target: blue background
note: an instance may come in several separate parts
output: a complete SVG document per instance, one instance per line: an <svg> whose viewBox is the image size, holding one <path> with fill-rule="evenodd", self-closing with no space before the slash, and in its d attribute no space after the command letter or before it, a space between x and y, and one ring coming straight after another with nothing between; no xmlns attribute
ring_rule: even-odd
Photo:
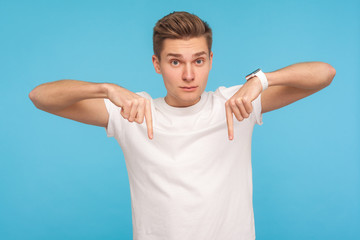
<svg viewBox="0 0 360 240"><path fill-rule="evenodd" d="M122 153L115 139L106 137L105 129L61 118L36 109L28 97L29 92L41 83L63 79L72 79L95 82L114 82L133 91L148 91L154 98L166 95L161 76L156 74L152 65L152 29L157 20L171 12L183 10L196 14L209 23L213 30L213 45L214 59L207 90L214 90L219 86L232 86L244 83L244 75L259 67L268 72L302 61L325 61L338 71L331 85L318 93L278 110L263 114L264 124L254 128L252 153L256 236L258 240L307 239L359 239L360 231L360 133L359 129L360 111L359 87L360 47L360 5L359 1L180 1L8 1L0 0L0 67L1 71L0 200L0 239L132 239L131 207L128 177Z"/></svg>

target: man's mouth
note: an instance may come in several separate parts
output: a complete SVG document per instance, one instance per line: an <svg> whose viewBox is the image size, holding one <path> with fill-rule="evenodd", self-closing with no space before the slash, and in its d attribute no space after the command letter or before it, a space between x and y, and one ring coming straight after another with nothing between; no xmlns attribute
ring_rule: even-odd
<svg viewBox="0 0 360 240"><path fill-rule="evenodd" d="M198 87L196 86L185 86L180 88L188 89L192 89Z"/></svg>
<svg viewBox="0 0 360 240"><path fill-rule="evenodd" d="M185 91L192 91L196 90L197 86L185 86L183 87L179 87Z"/></svg>

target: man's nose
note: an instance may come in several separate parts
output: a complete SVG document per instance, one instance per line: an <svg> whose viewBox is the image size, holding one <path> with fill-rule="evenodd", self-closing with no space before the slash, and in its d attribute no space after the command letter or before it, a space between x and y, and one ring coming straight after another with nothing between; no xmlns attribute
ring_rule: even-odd
<svg viewBox="0 0 360 240"><path fill-rule="evenodd" d="M187 63L189 64L186 64L183 70L183 76L182 76L184 81L193 81L195 76L193 69L193 65L192 67L191 63Z"/></svg>

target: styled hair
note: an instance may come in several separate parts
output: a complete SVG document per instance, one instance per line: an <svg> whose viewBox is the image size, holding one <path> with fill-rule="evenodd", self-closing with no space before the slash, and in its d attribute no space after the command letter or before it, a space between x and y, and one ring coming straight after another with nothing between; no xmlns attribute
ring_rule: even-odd
<svg viewBox="0 0 360 240"><path fill-rule="evenodd" d="M161 19L157 22L153 30L153 47L154 53L160 61L160 55L163 48L163 43L165 39L187 39L195 37L200 37L204 36L206 40L208 48L210 55L212 43L212 31L209 25L197 16L193 14L186 12L183 11L179 12L174 12L167 15Z"/></svg>

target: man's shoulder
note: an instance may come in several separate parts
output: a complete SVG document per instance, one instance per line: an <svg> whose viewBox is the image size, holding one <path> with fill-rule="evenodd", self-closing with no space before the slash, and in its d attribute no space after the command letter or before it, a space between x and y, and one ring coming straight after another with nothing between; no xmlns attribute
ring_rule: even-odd
<svg viewBox="0 0 360 240"><path fill-rule="evenodd" d="M135 93L141 96L150 100L152 100L153 99L150 94L144 91L140 91L142 92L137 92Z"/></svg>
<svg viewBox="0 0 360 240"><path fill-rule="evenodd" d="M221 86L220 86L212 93L216 96L218 96L225 99L229 99L231 97L240 89L242 85L237 85L229 87Z"/></svg>

